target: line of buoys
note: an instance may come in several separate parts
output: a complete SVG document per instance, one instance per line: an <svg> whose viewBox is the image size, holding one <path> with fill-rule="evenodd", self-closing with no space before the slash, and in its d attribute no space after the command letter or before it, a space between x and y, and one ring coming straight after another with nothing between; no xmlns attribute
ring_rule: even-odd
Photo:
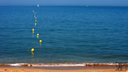
<svg viewBox="0 0 128 72"><path fill-rule="evenodd" d="M33 12L34 19L34 23L35 27L36 27L38 23L38 19L35 11L33 9L32 13ZM38 38L39 39L39 40L39 44L41 45L43 41L42 40L41 38L40 40L39 38L40 38L40 34L38 32L36 35L37 40ZM34 56L35 48L31 48L31 52L33 58ZM35 28L32 28L32 34L36 33L35 32ZM39 7L39 4L37 4L37 7Z"/></svg>

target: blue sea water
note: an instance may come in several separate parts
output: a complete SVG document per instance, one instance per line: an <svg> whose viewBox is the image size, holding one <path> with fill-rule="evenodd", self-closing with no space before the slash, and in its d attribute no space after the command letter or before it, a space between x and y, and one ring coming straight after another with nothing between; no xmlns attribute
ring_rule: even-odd
<svg viewBox="0 0 128 72"><path fill-rule="evenodd" d="M39 8L32 6L1 6L0 9L0 63L76 63L97 62L128 62L128 7L96 7L74 6L40 6ZM40 39L44 40L42 45L38 44L38 40L35 35L33 37L31 30L34 26L34 20L32 11L33 9L36 11L38 19L38 23L35 29L35 34L40 32ZM31 48L33 48L34 46L35 50L34 57L32 57L31 52Z"/></svg>

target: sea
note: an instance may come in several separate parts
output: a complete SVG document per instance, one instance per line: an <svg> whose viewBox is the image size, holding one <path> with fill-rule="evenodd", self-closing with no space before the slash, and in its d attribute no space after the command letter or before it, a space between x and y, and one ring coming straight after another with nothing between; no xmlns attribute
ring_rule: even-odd
<svg viewBox="0 0 128 72"><path fill-rule="evenodd" d="M124 62L128 62L128 7L112 6L42 6L38 7L34 6L0 6L0 63L103 63ZM33 11L34 11L37 17L37 24L35 27L34 22ZM37 33L41 34L40 35L39 38L35 38ZM35 49L34 53L30 52L33 47ZM34 34L32 34L32 28L36 29L35 30ZM39 40L43 41L40 45Z"/></svg>

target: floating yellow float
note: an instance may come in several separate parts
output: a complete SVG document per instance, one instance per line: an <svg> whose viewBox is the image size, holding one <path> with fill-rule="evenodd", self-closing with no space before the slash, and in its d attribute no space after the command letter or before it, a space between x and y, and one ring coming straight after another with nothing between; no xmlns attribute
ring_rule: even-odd
<svg viewBox="0 0 128 72"><path fill-rule="evenodd" d="M35 30L33 27L32 30L33 35Z"/></svg>
<svg viewBox="0 0 128 72"><path fill-rule="evenodd" d="M39 38L39 33L35 36L38 38Z"/></svg>
<svg viewBox="0 0 128 72"><path fill-rule="evenodd" d="M33 48L32 47L31 52L34 52L36 50Z"/></svg>
<svg viewBox="0 0 128 72"><path fill-rule="evenodd" d="M33 47L31 50L32 57L34 57L34 53L35 49Z"/></svg>
<svg viewBox="0 0 128 72"><path fill-rule="evenodd" d="M42 40L39 40L39 43L42 44Z"/></svg>

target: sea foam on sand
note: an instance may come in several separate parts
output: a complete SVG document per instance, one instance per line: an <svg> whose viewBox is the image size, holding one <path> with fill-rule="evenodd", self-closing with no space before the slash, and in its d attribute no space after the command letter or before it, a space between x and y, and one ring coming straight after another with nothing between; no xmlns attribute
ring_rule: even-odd
<svg viewBox="0 0 128 72"><path fill-rule="evenodd" d="M45 64L41 63L37 64L23 63L16 63L12 64L0 64L0 66L12 66L13 67L18 66L22 66L20 67L25 66L32 67L30 66L35 67L76 67L81 66L79 67L86 66L115 66L119 65L124 66L128 66L128 63L121 63L123 64L115 63L83 63L79 64L67 63L57 63L49 64Z"/></svg>

